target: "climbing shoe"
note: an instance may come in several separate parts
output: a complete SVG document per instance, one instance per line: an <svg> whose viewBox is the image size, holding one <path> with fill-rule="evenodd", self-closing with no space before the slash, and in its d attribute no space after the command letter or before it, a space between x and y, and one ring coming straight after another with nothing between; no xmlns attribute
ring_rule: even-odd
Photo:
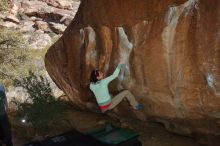
<svg viewBox="0 0 220 146"><path fill-rule="evenodd" d="M144 107L144 105L139 103L138 104L135 108L137 110L142 110Z"/></svg>

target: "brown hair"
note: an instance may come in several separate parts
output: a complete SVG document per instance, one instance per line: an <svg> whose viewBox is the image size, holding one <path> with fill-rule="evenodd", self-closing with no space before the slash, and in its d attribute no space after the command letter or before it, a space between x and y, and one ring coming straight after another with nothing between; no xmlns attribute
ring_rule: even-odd
<svg viewBox="0 0 220 146"><path fill-rule="evenodd" d="M90 77L90 82L96 83L98 81L97 77L99 76L99 70L96 69L92 71Z"/></svg>

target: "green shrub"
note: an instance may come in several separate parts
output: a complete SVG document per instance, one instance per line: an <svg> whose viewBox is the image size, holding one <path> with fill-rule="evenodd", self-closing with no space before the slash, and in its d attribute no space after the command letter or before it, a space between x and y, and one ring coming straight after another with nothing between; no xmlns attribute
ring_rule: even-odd
<svg viewBox="0 0 220 146"><path fill-rule="evenodd" d="M30 68L33 63L32 64L29 56L28 58L28 54L29 50L28 45L23 37L23 34L20 33L13 30L10 30L6 28L0 28L0 78L3 83L7 85L12 84L12 79L16 78L22 75L26 75L28 72L28 68Z"/></svg>
<svg viewBox="0 0 220 146"><path fill-rule="evenodd" d="M8 29L4 28L0 28L0 63L10 63L17 64L22 62L25 60L25 56L26 57L24 52L25 52L27 48L27 44L25 43L25 39L23 38L23 34L20 33L13 30Z"/></svg>
<svg viewBox="0 0 220 146"><path fill-rule="evenodd" d="M6 11L8 8L8 0L0 0L0 11Z"/></svg>
<svg viewBox="0 0 220 146"><path fill-rule="evenodd" d="M52 92L49 81L44 77L40 75L36 75L32 72L29 72L29 75L26 77L15 81L15 86L19 86L24 88L27 92L29 96L27 100L21 103L16 101L14 101L18 107L17 116L19 120L24 119L26 120L26 124L32 127L37 131L41 133L46 133L50 130L57 127L61 126L62 125L57 123L61 122L65 117L65 110L67 107L67 105L60 101L55 98L52 94Z"/></svg>

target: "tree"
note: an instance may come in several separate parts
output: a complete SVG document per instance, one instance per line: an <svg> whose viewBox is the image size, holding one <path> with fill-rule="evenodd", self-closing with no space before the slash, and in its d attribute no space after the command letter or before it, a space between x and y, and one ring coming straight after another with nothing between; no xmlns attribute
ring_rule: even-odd
<svg viewBox="0 0 220 146"><path fill-rule="evenodd" d="M51 86L50 88L50 83L47 78L44 77L40 75L37 75L30 71L28 76L14 81L15 86L19 86L25 89L28 94L29 95L27 100L21 103L21 102L16 101L16 98L14 101L18 108L17 115L19 119L23 119L24 118L27 123L27 124L31 124L31 127L36 128L34 129L42 133L46 132L51 129L54 128L61 126L60 122L66 117L65 110L67 108L66 104L65 104L57 99L53 96Z"/></svg>

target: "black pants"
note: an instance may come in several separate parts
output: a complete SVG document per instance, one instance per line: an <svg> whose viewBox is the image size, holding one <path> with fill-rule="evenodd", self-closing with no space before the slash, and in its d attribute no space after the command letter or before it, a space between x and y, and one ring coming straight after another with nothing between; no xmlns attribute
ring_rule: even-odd
<svg viewBox="0 0 220 146"><path fill-rule="evenodd" d="M2 140L3 143L7 145L5 146L13 146L12 140L11 129L7 114L3 115L1 115L0 118L0 140ZM0 142L0 146L2 146L2 143Z"/></svg>

